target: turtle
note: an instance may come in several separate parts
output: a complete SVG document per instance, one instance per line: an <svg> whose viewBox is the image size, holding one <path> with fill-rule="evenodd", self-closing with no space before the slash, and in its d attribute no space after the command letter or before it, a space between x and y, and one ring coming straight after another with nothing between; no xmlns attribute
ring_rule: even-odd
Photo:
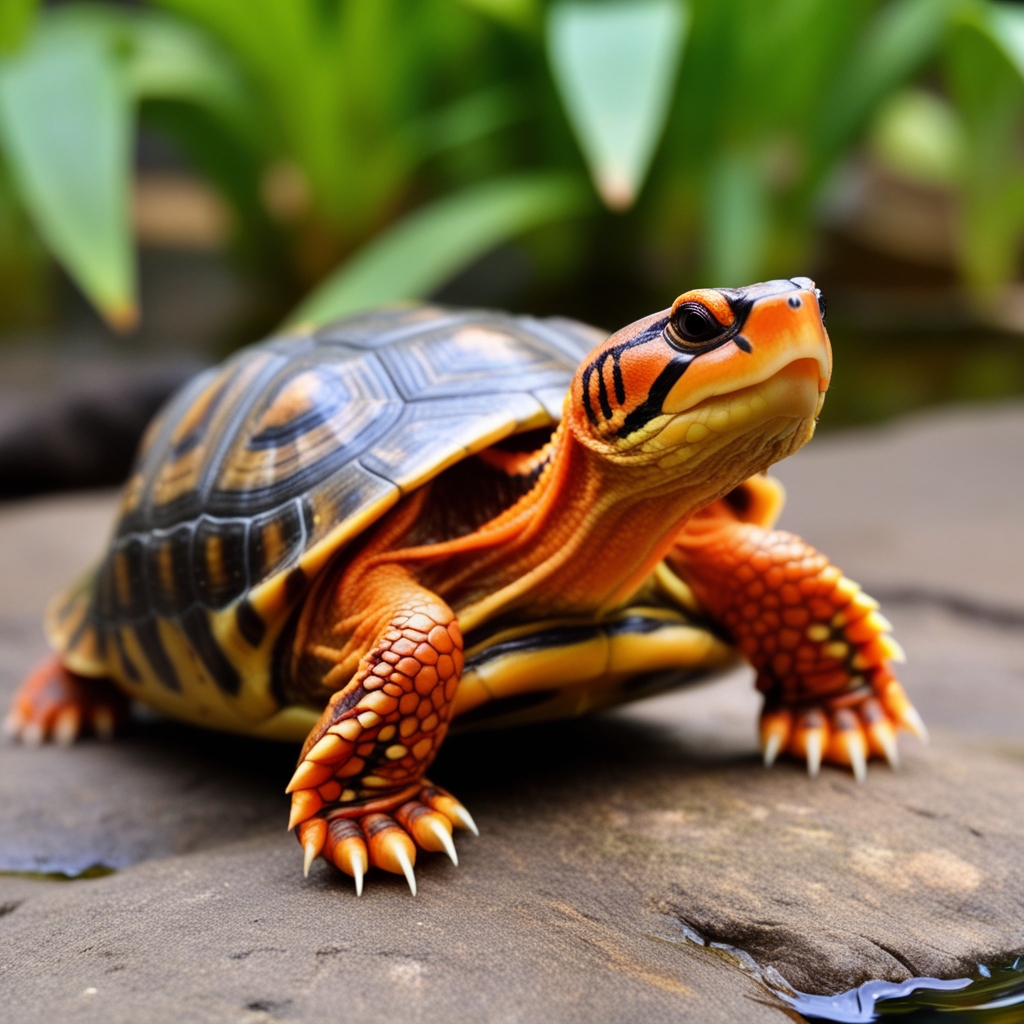
<svg viewBox="0 0 1024 1024"><path fill-rule="evenodd" d="M95 570L51 604L46 625L53 652L21 685L6 721L7 732L28 742L69 742L86 729L108 738L124 721L130 699L196 725L303 744L287 791L307 873L319 855L354 879L357 893L370 866L405 876L414 894L416 851L446 852L457 863L453 828L478 832L468 809L425 776L450 727L481 728L576 716L701 679L746 658L764 697L759 734L767 766L783 753L803 759L814 777L824 760L850 767L860 781L872 755L897 764L896 730L927 733L892 668L904 657L876 603L814 547L774 527L785 495L768 468L798 450L813 434L833 369L822 294L810 278L796 277L739 288L699 288L611 335L573 320L421 305L396 306L299 328L239 351L173 395L143 437L106 553Z"/></svg>

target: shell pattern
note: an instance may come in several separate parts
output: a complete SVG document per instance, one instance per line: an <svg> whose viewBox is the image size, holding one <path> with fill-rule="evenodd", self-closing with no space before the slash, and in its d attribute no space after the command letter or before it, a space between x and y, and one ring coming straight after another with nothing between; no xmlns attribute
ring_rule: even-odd
<svg viewBox="0 0 1024 1024"><path fill-rule="evenodd" d="M134 695L175 716L212 726L249 732L282 710L272 684L274 643L311 582L333 556L409 492L466 456L514 433L556 423L575 367L605 336L579 322L427 307L378 311L251 346L192 381L168 403L143 440L108 552L96 572L54 604L49 621L51 640L70 668L85 675L111 677Z"/></svg>

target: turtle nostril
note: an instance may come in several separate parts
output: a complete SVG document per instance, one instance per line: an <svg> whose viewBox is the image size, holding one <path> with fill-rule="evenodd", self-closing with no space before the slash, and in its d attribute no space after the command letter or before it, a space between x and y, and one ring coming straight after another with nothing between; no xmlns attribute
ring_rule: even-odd
<svg viewBox="0 0 1024 1024"><path fill-rule="evenodd" d="M799 309L802 305L801 299L797 296L790 296L787 301L789 306L794 309Z"/></svg>

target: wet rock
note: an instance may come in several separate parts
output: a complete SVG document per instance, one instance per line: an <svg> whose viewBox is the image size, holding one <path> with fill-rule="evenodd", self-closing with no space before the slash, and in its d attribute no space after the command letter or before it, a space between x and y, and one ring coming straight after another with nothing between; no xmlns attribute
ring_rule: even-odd
<svg viewBox="0 0 1024 1024"><path fill-rule="evenodd" d="M873 765L863 787L833 768L812 782L795 763L762 769L753 736L758 700L745 673L592 720L449 740L433 774L467 801L481 827L481 838L459 836L460 867L429 855L416 866L421 895L412 900L400 879L373 874L360 901L346 878L319 862L303 881L299 846L283 830L289 749L145 721L115 744L86 743L71 751L0 746L0 860L81 866L101 854L121 871L108 877L63 883L0 876L0 984L11 1021L286 1020L393 1020L782 1021L792 1019L776 998L724 958L687 940L692 932L739 947L807 992L835 992L874 977L896 981L915 975L957 976L976 963L1024 948L1024 827L1018 811L1024 786L1024 641L1020 631L931 600L886 605L911 659L902 675L935 734L930 748L903 739L904 764L898 773ZM12 505L0 513L0 701L42 650L36 619L45 594L88 562L101 541L109 498ZM899 487L896 444L874 436L877 479L859 480L866 506L890 502L894 536L909 538L928 501ZM853 541L836 558L866 584L904 579L886 559L861 564ZM840 486L853 439L819 442L820 471ZM831 483L820 496L828 515L802 511L798 528L824 548L833 523ZM952 587L960 578L942 546L926 579L908 556L907 580ZM1004 420L983 417L978 443L1013 464ZM985 578L981 561L970 598L1010 605L1018 592ZM795 459L790 496L806 505L815 495L801 494ZM931 448L935 475L950 446Z"/></svg>

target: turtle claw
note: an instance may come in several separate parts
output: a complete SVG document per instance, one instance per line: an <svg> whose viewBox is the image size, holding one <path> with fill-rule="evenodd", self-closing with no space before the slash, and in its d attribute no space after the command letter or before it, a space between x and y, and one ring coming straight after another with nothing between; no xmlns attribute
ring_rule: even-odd
<svg viewBox="0 0 1024 1024"><path fill-rule="evenodd" d="M821 737L817 731L811 731L805 741L805 747L806 763L808 774L812 779L817 778L819 774L823 751L822 750L823 745Z"/></svg>
<svg viewBox="0 0 1024 1024"><path fill-rule="evenodd" d="M75 705L70 705L59 712L55 717L52 732L52 738L59 746L71 746L79 735L82 723L82 716L79 707Z"/></svg>
<svg viewBox="0 0 1024 1024"><path fill-rule="evenodd" d="M357 895L361 895L364 875L370 866L404 876L413 895L418 891L414 869L418 850L445 853L454 865L458 866L458 856L452 836L453 828L457 827L476 832L475 823L467 810L449 794L427 783L414 798L407 800L391 813L368 811L357 817L329 817L338 813L337 805L329 809L323 805L315 791L297 789L292 795L292 822L304 854L304 872L306 876L316 856L321 856L355 879Z"/></svg>
<svg viewBox="0 0 1024 1024"><path fill-rule="evenodd" d="M20 741L27 746L37 746L50 739L62 746L70 745L88 728L100 739L110 740L127 717L128 699L107 680L81 677L67 670L55 656L50 656L26 679L16 692L11 709L4 720L3 731L9 738Z"/></svg>
<svg viewBox="0 0 1024 1024"><path fill-rule="evenodd" d="M828 703L804 709L796 720L789 710L777 708L763 712L761 723L762 748L765 764L769 766L782 751L806 761L808 775L816 778L824 762L849 767L858 783L866 781L868 762L871 757L884 758L892 770L899 767L897 729L904 728L926 743L929 736L920 715L910 703L898 681L890 680L879 696L869 693L843 706L829 708Z"/></svg>

